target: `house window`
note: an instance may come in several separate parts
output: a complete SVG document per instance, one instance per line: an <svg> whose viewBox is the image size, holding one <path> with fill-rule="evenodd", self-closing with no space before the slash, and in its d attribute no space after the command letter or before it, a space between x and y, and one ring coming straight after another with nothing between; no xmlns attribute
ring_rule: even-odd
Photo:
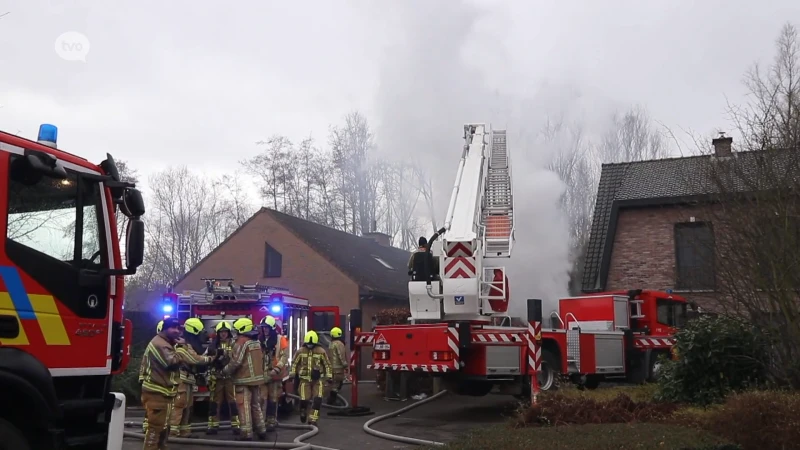
<svg viewBox="0 0 800 450"><path fill-rule="evenodd" d="M759 221L757 233L757 245L753 248L761 279L754 280L760 289L778 289L795 288L799 285L797 272L794 268L798 260L796 250L800 244L800 218L792 216L777 215Z"/></svg>
<svg viewBox="0 0 800 450"><path fill-rule="evenodd" d="M267 243L265 243L264 278L276 278L281 277L282 271L282 255Z"/></svg>
<svg viewBox="0 0 800 450"><path fill-rule="evenodd" d="M692 222L675 224L676 285L676 289L693 290L713 290L715 286L714 257L715 253L715 244L711 224L706 222Z"/></svg>

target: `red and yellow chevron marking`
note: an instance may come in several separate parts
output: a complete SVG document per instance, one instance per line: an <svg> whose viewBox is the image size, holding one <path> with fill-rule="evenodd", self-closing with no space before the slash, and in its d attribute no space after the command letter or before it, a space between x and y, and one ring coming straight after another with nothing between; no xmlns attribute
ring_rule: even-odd
<svg viewBox="0 0 800 450"><path fill-rule="evenodd" d="M15 338L0 339L0 345L17 346L23 346L30 345L29 337L34 331L38 327L46 345L69 346L71 342L67 333L61 316L58 310L55 300L52 295L27 294L35 319L28 319L20 318L20 314L16 308L9 292L0 292L0 314L8 315L16 317L20 328L20 334Z"/></svg>
<svg viewBox="0 0 800 450"><path fill-rule="evenodd" d="M474 258L462 257L456 257L452 258L445 258L445 278L472 278L476 277L475 263Z"/></svg>

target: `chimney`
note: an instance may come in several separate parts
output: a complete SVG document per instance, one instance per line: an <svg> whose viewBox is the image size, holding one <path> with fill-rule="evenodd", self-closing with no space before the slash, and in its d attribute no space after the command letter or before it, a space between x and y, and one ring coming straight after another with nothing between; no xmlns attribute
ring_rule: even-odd
<svg viewBox="0 0 800 450"><path fill-rule="evenodd" d="M362 234L364 238L372 239L373 240L380 245L388 247L392 247L391 242L392 239L390 235L380 232L375 231L371 232Z"/></svg>
<svg viewBox="0 0 800 450"><path fill-rule="evenodd" d="M714 149L715 156L720 157L724 157L731 156L732 150L732 145L733 137L726 137L724 132L720 132L720 137L713 139L712 142Z"/></svg>

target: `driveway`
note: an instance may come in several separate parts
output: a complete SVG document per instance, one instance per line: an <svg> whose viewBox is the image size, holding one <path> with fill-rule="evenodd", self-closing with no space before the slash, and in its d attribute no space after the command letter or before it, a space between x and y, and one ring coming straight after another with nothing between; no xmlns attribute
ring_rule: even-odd
<svg viewBox="0 0 800 450"><path fill-rule="evenodd" d="M398 417L387 419L372 427L378 431L429 440L444 442L451 440L457 435L475 427L502 423L514 414L517 403L511 396L490 395L483 397L460 397L446 393L444 396L410 411ZM360 406L367 406L377 413L371 416L351 418L328 416L327 409L323 409L320 425L320 433L308 441L314 444L345 450L356 448L368 448L372 450L409 449L415 446L374 437L364 432L362 428L364 423L371 418L397 410L414 402L414 399L404 402L386 401L378 395L374 384L360 384L359 396ZM277 442L290 442L301 433L293 430L278 430ZM141 450L141 440L126 439L122 450ZM208 446L170 444L170 448L180 450L207 450ZM283 423L300 424L298 415L294 415ZM229 432L222 432L216 439L231 439ZM350 387L346 386L341 393L349 399ZM132 416L138 412L133 410L129 412L130 420L141 420ZM195 422L202 422L202 418L197 418Z"/></svg>

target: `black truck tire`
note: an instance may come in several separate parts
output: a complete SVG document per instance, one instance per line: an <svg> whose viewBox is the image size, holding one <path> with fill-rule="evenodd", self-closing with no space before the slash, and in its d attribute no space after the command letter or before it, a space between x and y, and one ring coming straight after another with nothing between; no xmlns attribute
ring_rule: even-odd
<svg viewBox="0 0 800 450"><path fill-rule="evenodd" d="M21 430L20 430L10 422L4 419L0 418L0 450L31 450L31 447L27 439Z"/></svg>

